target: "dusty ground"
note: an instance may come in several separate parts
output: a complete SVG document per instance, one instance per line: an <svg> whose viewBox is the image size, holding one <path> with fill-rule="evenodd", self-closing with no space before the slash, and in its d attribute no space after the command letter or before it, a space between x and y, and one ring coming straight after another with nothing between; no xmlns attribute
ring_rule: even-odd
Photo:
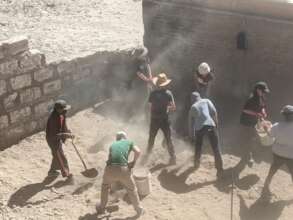
<svg viewBox="0 0 293 220"><path fill-rule="evenodd" d="M34 0L0 0L0 40L4 40L12 36L25 35L29 36L31 48L37 49L45 53L49 61L67 57L73 57L78 55L83 52L107 50L111 51L131 48L142 44L143 34L143 27L141 1L125 0Z"/></svg>
<svg viewBox="0 0 293 220"><path fill-rule="evenodd" d="M116 130L126 129L131 139L144 149L147 139L147 127L137 127L134 122L125 125L114 117L112 121L103 116L95 109L88 109L77 114L69 119L69 125L77 135L77 145L90 167L97 167L100 173L96 179L87 179L80 174L82 166L69 141L65 149L72 171L75 175L75 185L69 185L60 177L51 183L42 183L46 175L51 158L49 150L44 140L44 133L42 132L27 138L18 144L0 153L0 204L1 216L3 220L14 219L19 220L26 219L47 220L63 219L69 220L78 219L83 220L106 219L134 219L135 211L122 198L123 192L115 194L111 199L114 206L118 206L120 210L101 216L96 216L94 204L99 200L101 179L109 145L113 139ZM206 219L225 220L230 218L231 179L227 170L228 177L221 181L216 181L213 165L213 159L209 154L204 155L200 169L196 171L192 170L190 158L192 154L189 146L182 141L175 141L178 158L178 166L164 166L168 160L167 151L160 146L160 134L152 158L147 165L152 172L152 193L143 199L142 203L146 210L146 214L139 219L148 220L158 219L163 220L181 220ZM269 203L259 199L264 179L269 167L267 163L262 162L251 168L246 167L241 173L236 183L234 199L234 219L249 220L257 219L270 220L282 219L287 220L291 219L293 214L293 189L289 175L282 170L278 173L272 185L272 190L275 195ZM224 158L225 168L227 169L238 164L239 158L226 154ZM115 198L120 198L119 202L115 202ZM91 124L90 129L87 124Z"/></svg>

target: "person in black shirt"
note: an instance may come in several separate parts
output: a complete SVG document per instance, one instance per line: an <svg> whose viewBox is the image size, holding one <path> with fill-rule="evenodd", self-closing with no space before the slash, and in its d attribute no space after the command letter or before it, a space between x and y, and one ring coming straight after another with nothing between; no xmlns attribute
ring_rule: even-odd
<svg viewBox="0 0 293 220"><path fill-rule="evenodd" d="M176 107L174 99L171 91L166 88L172 80L168 79L165 73L161 73L152 80L157 87L157 89L151 92L149 97L149 101L151 108L151 118L149 136L147 152L142 162L145 163L148 157L151 152L154 145L155 138L159 129L163 131L167 147L170 157L170 164L176 164L176 158L172 141L171 136L171 132L168 114L171 111L175 111Z"/></svg>
<svg viewBox="0 0 293 220"><path fill-rule="evenodd" d="M255 126L258 122L258 120L262 120L267 118L267 114L265 100L265 95L270 92L268 86L265 82L257 82L255 85L252 93L246 102L243 108L240 119L240 123L242 126L241 134L242 138L242 149L245 153L244 157L249 166L253 165L252 151L252 147L254 144L254 140L256 137L256 133Z"/></svg>

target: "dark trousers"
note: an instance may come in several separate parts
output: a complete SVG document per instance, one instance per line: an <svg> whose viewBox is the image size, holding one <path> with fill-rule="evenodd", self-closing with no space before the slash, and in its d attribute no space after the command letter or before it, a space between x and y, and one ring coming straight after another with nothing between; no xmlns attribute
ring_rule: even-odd
<svg viewBox="0 0 293 220"><path fill-rule="evenodd" d="M175 157L174 147L172 141L171 136L171 132L170 125L168 117L158 118L156 118L152 117L151 119L148 144L147 152L149 153L152 151L157 133L160 128L163 132L167 147L170 157Z"/></svg>
<svg viewBox="0 0 293 220"><path fill-rule="evenodd" d="M49 172L52 172L60 169L63 177L67 177L69 174L69 168L67 159L65 155L62 147L62 143L58 143L60 144L49 144L49 146L51 150L52 155L52 159L51 166Z"/></svg>
<svg viewBox="0 0 293 220"><path fill-rule="evenodd" d="M273 177L278 170L284 165L286 165L291 175L292 180L293 182L293 159L291 159L279 156L275 154L273 154L273 162L271 166L267 177L264 184L264 189L268 189L269 186L271 182Z"/></svg>
<svg viewBox="0 0 293 220"><path fill-rule="evenodd" d="M222 171L223 169L223 164L221 154L218 143L218 137L217 132L215 127L209 126L204 126L202 129L196 132L195 149L195 163L199 163L201 158L203 141L204 136L207 135L213 151L215 159L215 166L218 171Z"/></svg>

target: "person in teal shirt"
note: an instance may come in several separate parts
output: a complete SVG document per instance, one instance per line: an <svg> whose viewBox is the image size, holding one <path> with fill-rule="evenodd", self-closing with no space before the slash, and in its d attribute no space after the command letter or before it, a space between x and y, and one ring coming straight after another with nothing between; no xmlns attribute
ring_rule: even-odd
<svg viewBox="0 0 293 220"><path fill-rule="evenodd" d="M118 182L122 184L126 189L132 204L139 217L144 211L142 207L141 207L135 183L131 171L140 155L140 150L131 140L127 140L127 136L125 132L121 131L116 134L116 140L110 147L109 153L109 157L104 172L102 185L101 192L101 201L96 205L96 209L98 214L104 213L107 205L109 191L112 184ZM128 163L128 159L130 152L134 152L134 160Z"/></svg>

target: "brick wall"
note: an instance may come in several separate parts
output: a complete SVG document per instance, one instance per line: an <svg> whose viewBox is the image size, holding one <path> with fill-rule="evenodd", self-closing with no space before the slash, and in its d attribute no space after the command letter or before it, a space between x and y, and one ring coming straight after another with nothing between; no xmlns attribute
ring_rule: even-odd
<svg viewBox="0 0 293 220"><path fill-rule="evenodd" d="M154 72L165 71L171 75L174 80L173 84L177 101L182 103L189 91L191 76L196 66L203 61L210 63L216 74L216 79L212 87L212 96L217 105L222 117L237 120L242 105L254 83L259 80L264 80L268 82L272 91L269 97L269 109L274 121L278 119L281 106L288 103L293 104L292 94L293 68L292 56L293 42L293 23L287 20L275 19L262 16L255 16L243 13L212 9L203 5L193 4L193 0L187 1L172 0L168 1L147 0L143 1L143 11L145 30L145 45L149 48ZM236 45L236 36L241 31L247 32L248 50L237 50Z"/></svg>
<svg viewBox="0 0 293 220"><path fill-rule="evenodd" d="M73 106L72 113L89 106L100 100L111 97L113 91L111 85L115 88L120 86L122 77L128 78L127 74L131 73L133 66L128 51L110 52L100 52L92 54L86 54L71 60L62 60L52 63L46 63L45 55L36 50L30 50L27 37L17 37L0 43L0 150L18 141L22 138L43 129L49 113L49 111L56 99L63 98Z"/></svg>

